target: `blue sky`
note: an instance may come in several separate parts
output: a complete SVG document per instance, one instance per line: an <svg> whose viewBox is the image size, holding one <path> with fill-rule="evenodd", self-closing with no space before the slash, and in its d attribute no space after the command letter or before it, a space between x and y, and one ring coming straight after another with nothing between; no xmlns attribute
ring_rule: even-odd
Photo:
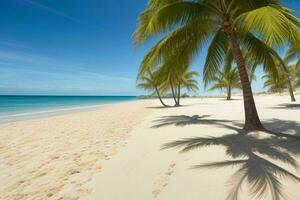
<svg viewBox="0 0 300 200"><path fill-rule="evenodd" d="M147 0L46 0L1 0L0 5L1 9L0 20L0 94L30 94L53 95L135 95L144 93L135 88L136 75L140 61L151 44L147 44L135 50L132 44L132 34L136 26L137 17L147 4ZM193 63L193 68L201 73L205 51ZM286 1L288 7L300 10L300 4L298 0ZM254 91L261 91L262 82L260 78L254 85ZM201 89L201 94L212 94ZM261 75L260 69L257 76Z"/></svg>

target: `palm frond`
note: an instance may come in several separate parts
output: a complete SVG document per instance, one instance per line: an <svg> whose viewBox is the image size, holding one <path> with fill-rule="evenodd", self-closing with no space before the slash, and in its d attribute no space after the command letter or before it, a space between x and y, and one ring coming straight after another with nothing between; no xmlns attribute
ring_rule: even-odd
<svg viewBox="0 0 300 200"><path fill-rule="evenodd" d="M288 10L282 7L273 5L267 5L269 6L264 6L260 8L252 10L248 12L241 14L234 22L239 32L248 33L254 32L259 34L261 38L265 41L267 45L272 46L280 46L288 42L293 44L298 47L300 47L300 41L299 20L291 15Z"/></svg>
<svg viewBox="0 0 300 200"><path fill-rule="evenodd" d="M205 87L212 80L214 76L221 67L223 62L225 58L226 53L229 46L229 43L227 37L223 31L219 30L215 35L211 42L210 46L209 46L205 63L204 68L203 75Z"/></svg>

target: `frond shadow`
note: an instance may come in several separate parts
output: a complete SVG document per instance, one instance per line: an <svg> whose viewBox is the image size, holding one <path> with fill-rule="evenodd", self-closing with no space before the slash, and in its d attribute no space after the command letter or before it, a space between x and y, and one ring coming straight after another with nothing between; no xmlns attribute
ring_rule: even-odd
<svg viewBox="0 0 300 200"><path fill-rule="evenodd" d="M279 104L279 105L271 107L269 108L272 109L300 109L300 104Z"/></svg>
<svg viewBox="0 0 300 200"><path fill-rule="evenodd" d="M230 179L230 190L227 196L226 200L238 200L242 184L246 183L249 188L251 195L256 199L263 199L267 194L271 194L272 200L286 199L282 189L281 179L284 178L290 179L297 182L300 182L300 178L279 165L273 163L272 160L276 160L279 163L286 164L298 170L298 164L294 157L300 154L300 141L289 138L285 138L272 136L266 134L266 137L260 138L257 135L251 134L244 135L240 134L231 134L218 137L201 137L184 139L168 143L163 146L163 149L175 148L179 148L181 152L188 152L196 149L214 146L221 146L225 147L226 154L233 159L215 162L198 165L193 167L193 169L202 169L206 168L211 169L236 166L237 170Z"/></svg>
<svg viewBox="0 0 300 200"><path fill-rule="evenodd" d="M290 135L300 136L300 125L298 122L289 120L285 120L273 119L272 120L268 120L263 122L264 126L268 129L272 131L276 131L281 133L292 134Z"/></svg>
<svg viewBox="0 0 300 200"><path fill-rule="evenodd" d="M197 125L202 125L207 124L205 125L216 124L226 126L226 125L222 123L231 122L227 120L223 120L205 119L211 116L209 115L201 115L203 116L197 115L190 116L186 115L175 115L173 116L165 116L153 121L156 124L151 127L154 128L158 128L173 125L178 126ZM237 130L239 129L234 129L234 127L230 127L232 129Z"/></svg>
<svg viewBox="0 0 300 200"><path fill-rule="evenodd" d="M229 129L242 134L247 134L247 132L242 129L243 124L234 121L218 119L209 119L210 115L195 115L191 116L185 115L175 115L171 116L164 116L157 119L153 121L154 125L150 128L158 128L173 125L177 126L198 125L212 125ZM265 129L260 130L267 133L273 135L280 137L289 137L296 140L300 140L300 123L293 121L281 120L277 119L268 120L263 122Z"/></svg>

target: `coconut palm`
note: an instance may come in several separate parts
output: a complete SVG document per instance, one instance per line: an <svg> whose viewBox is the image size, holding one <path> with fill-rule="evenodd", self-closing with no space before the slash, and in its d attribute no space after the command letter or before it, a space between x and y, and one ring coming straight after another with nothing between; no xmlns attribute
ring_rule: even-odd
<svg viewBox="0 0 300 200"><path fill-rule="evenodd" d="M294 77L295 81L294 85L297 89L298 88L300 87L300 61L299 59L299 64L298 65L294 65L293 70L294 68Z"/></svg>
<svg viewBox="0 0 300 200"><path fill-rule="evenodd" d="M163 101L161 97L160 90L160 84L162 83L158 81L160 80L156 77L157 75L157 73L153 73L149 70L141 76L138 77L138 82L137 87L146 90L156 93L156 94L159 99L159 100L164 107L168 107L167 106Z"/></svg>
<svg viewBox="0 0 300 200"><path fill-rule="evenodd" d="M211 82L213 84L210 90L221 90L225 89L227 92L227 100L231 100L231 94L233 89L242 89L242 88L239 75L238 70L236 67L232 67L237 64L234 61L232 49L228 49L225 58L224 66L222 70L218 69L214 76L209 79L206 80L206 85ZM245 56L245 61L247 64L247 72L249 76L250 82L251 84L252 80L256 80L255 72L257 65L255 61L251 59L251 55L246 55L248 54L244 52Z"/></svg>
<svg viewBox="0 0 300 200"><path fill-rule="evenodd" d="M278 78L274 78L274 77L272 74L268 73L263 76L263 79L265 79L264 85L265 86L263 87L268 89L268 92L275 93L282 93L286 90L288 83L289 85L290 79L287 78L287 75L285 71L280 67L278 67L278 70L280 70L279 76Z"/></svg>
<svg viewBox="0 0 300 200"><path fill-rule="evenodd" d="M292 65L289 64L291 60L297 58L297 52L295 52L291 47L286 53L282 61L275 60L276 65L279 72L279 76L275 78L272 74L268 73L262 77L266 79L264 86L266 89L267 87L269 92L277 92L281 93L285 90L287 89L290 95L291 100L292 102L296 101L294 93L293 78L294 80L293 74L295 74L295 68L298 64Z"/></svg>
<svg viewBox="0 0 300 200"><path fill-rule="evenodd" d="M159 65L156 69L157 75L156 77L158 82L162 83L161 86L161 90L165 93L166 93L171 90L171 94L174 100L175 104L174 106L180 106L181 89L184 88L188 91L194 91L198 90L197 81L195 77L199 76L197 72L191 71L189 71L189 67L188 63L183 65L179 65L171 67L166 64ZM141 75L144 72L140 72Z"/></svg>
<svg viewBox="0 0 300 200"><path fill-rule="evenodd" d="M167 64L163 64L156 68L158 76L155 78L159 79L157 80L162 83L161 88L161 90L165 93L169 91L171 91L171 95L175 103L174 107L179 105L177 101L177 94L178 90L177 86L179 82L179 76L187 70L187 66L182 67L182 66L173 67L169 67ZM139 74L143 74L145 72L142 72Z"/></svg>
<svg viewBox="0 0 300 200"><path fill-rule="evenodd" d="M172 67L172 63L187 63L199 53L204 44L210 41L207 54L204 70L204 81L209 80L217 71L224 59L228 48L232 48L233 53L240 77L242 86L244 100L245 120L244 129L248 131L264 130L257 113L250 82L245 65L245 60L241 49L246 49L256 64L263 64L265 71L272 71L276 76L276 68L273 58L279 58L278 54L270 47L281 46L288 43L296 48L300 48L300 22L293 14L292 10L285 8L276 0L196 0L149 0L148 5L144 12L140 14L139 23L135 35L135 44L138 45L157 35L163 35L163 37L148 53L143 60L141 66L141 71L151 68L162 62L167 63Z"/></svg>
<svg viewBox="0 0 300 200"><path fill-rule="evenodd" d="M293 48L289 48L285 55L284 59L284 63L285 62L288 66L291 78L294 83L294 87L296 88L300 87L300 50L298 49ZM288 65L289 63L295 63L291 65Z"/></svg>
<svg viewBox="0 0 300 200"><path fill-rule="evenodd" d="M214 82L213 86L209 89L212 90L221 90L225 89L227 92L227 100L231 100L231 94L233 89L241 89L241 87L239 75L236 67L232 69L220 71L217 72L215 77L213 78L212 82Z"/></svg>
<svg viewBox="0 0 300 200"><path fill-rule="evenodd" d="M292 60L293 62L293 59L298 59L300 62L300 51L292 47L290 47L285 54L283 58L283 62L277 61L277 65L283 69L282 72L282 73L285 77L287 89L288 89L291 99L292 102L296 101L294 93L294 90L292 81L292 70L293 70L292 66L289 65Z"/></svg>
<svg viewBox="0 0 300 200"><path fill-rule="evenodd" d="M193 71L187 71L187 70L177 76L177 93L177 106L180 106L181 88L184 88L188 90L186 91L192 91L194 92L198 90L198 81L194 78L200 75L197 72Z"/></svg>

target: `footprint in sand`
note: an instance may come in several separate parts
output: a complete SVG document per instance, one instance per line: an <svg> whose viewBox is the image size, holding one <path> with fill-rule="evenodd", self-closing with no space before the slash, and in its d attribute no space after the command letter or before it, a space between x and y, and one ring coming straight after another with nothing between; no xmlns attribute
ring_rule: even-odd
<svg viewBox="0 0 300 200"><path fill-rule="evenodd" d="M159 196L163 189L168 186L171 175L174 173L176 165L176 161L172 161L167 169L159 178L155 183L155 188L152 192L154 199L158 199Z"/></svg>

